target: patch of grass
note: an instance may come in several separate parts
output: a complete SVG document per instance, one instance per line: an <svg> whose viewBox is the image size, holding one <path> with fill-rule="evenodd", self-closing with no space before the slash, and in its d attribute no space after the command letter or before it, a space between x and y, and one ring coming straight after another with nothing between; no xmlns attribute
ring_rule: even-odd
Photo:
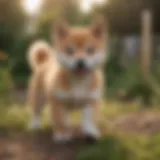
<svg viewBox="0 0 160 160"><path fill-rule="evenodd" d="M31 109L28 107L24 107L16 105L14 105L10 107L1 107L0 118L0 130L18 131L28 131L28 125L31 119ZM46 108L42 114L42 129L46 129L51 128L51 124L50 119L48 115L49 112L47 108Z"/></svg>
<svg viewBox="0 0 160 160"><path fill-rule="evenodd" d="M11 78L10 76L8 67L0 66L0 107L6 105L4 104L9 104L9 100L10 102L8 91L9 93L9 88L11 87L12 83Z"/></svg>
<svg viewBox="0 0 160 160"><path fill-rule="evenodd" d="M12 107L1 107L0 118L0 129L3 130L12 130L10 131L17 130L26 130L26 127L28 119L29 119L29 115L27 110L21 107L14 106Z"/></svg>
<svg viewBox="0 0 160 160"><path fill-rule="evenodd" d="M5 93L11 84L11 79L9 73L9 69L6 67L4 67L0 66L0 83L1 81L0 86L0 93L2 94L3 93L4 95L4 91Z"/></svg>
<svg viewBox="0 0 160 160"><path fill-rule="evenodd" d="M140 136L122 135L117 135L113 136L107 136L102 140L98 143L92 146L84 145L82 150L79 154L77 158L77 160L159 160L160 158L160 136L156 136L152 137L148 136Z"/></svg>
<svg viewBox="0 0 160 160"><path fill-rule="evenodd" d="M8 103L1 103L0 110L1 108L0 117L0 129L8 129L17 130L15 129L26 130L27 128L27 126L31 118L31 109L30 107L22 106L16 104L8 105ZM133 111L137 111L136 107L133 105L132 107L130 104L130 108L121 105L115 102L113 103L110 102L110 103L105 104L107 103L102 104L102 111L103 109L102 123L104 128L106 124L105 120L109 119L109 121L111 117L115 117L119 115ZM49 128L51 123L50 120L49 109L50 108L46 106L42 114L42 120L43 128ZM80 113L75 111L70 115L72 115L71 122L72 124L76 124L80 123L80 119L81 115Z"/></svg>
<svg viewBox="0 0 160 160"><path fill-rule="evenodd" d="M16 105L8 106L8 107L4 105L0 107L1 110L0 115L0 130L21 131L27 131L28 129L28 125L31 120L31 114L32 116L31 109L31 108L27 106L21 106L14 104ZM51 121L49 113L49 107L45 106L44 110L42 113L41 119L42 121L42 130L52 129L51 128ZM79 112L74 112L74 113L70 115L72 115L71 121L73 125L79 123L80 117L80 116Z"/></svg>
<svg viewBox="0 0 160 160"><path fill-rule="evenodd" d="M0 116L0 128L4 128L8 129L8 128L25 130L27 129L27 125L29 122L31 118L31 108L29 107L24 106L15 104L1 103L0 108L1 109ZM110 102L108 101L107 103L105 102L102 103L102 116L100 117L101 123L102 128L107 128L108 130L108 125L112 125L112 119L122 115L139 111L139 106L137 103L129 104L121 104L115 101L116 102ZM51 125L49 111L49 107L45 106L45 108L42 114L42 120L43 128L49 128ZM74 126L74 124L79 124L80 122L81 116L80 112L76 112L76 111L71 114L72 115L71 122ZM107 120L109 123L111 124L107 124Z"/></svg>
<svg viewBox="0 0 160 160"><path fill-rule="evenodd" d="M123 146L122 145L119 140L112 136L107 136L109 137L106 137L97 144L92 146L85 146L82 150L80 154L78 155L77 159L80 160L128 160L128 150Z"/></svg>
<svg viewBox="0 0 160 160"><path fill-rule="evenodd" d="M136 112L140 110L140 103L139 101L135 101L132 103L121 103L115 100L114 101L110 101L104 102L102 103L102 107L103 113L106 117L111 116L115 116L128 113L131 112Z"/></svg>

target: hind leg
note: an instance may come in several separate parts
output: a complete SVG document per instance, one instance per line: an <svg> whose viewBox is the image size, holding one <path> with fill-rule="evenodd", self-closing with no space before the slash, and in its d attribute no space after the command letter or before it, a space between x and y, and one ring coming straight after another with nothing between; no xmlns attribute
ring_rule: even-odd
<svg viewBox="0 0 160 160"><path fill-rule="evenodd" d="M32 110L32 118L30 124L29 123L29 128L34 130L39 129L40 129L42 124L41 123L41 113L43 109L44 105L44 101L42 99L38 99L35 105Z"/></svg>
<svg viewBox="0 0 160 160"><path fill-rule="evenodd" d="M44 97L45 99L42 86L40 84L40 80L35 76L34 78L33 76L29 85L28 98L29 105L32 107L32 116L31 120L29 124L29 128L32 129L40 129L41 127L41 112L43 108L44 104Z"/></svg>

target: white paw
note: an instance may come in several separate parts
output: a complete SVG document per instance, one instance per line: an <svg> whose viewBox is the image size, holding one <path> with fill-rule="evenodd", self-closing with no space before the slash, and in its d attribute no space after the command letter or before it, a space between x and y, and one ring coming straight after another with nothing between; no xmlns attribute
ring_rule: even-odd
<svg viewBox="0 0 160 160"><path fill-rule="evenodd" d="M87 124L89 125L84 125L82 129L82 130L85 135L93 137L97 139L100 138L100 132L98 128L94 125L92 124Z"/></svg>
<svg viewBox="0 0 160 160"><path fill-rule="evenodd" d="M67 132L65 133L55 133L53 137L54 142L58 143L65 142L69 142L72 138L72 134Z"/></svg>
<svg viewBox="0 0 160 160"><path fill-rule="evenodd" d="M34 118L29 125L29 129L33 130L37 130L41 128L41 122L39 118Z"/></svg>

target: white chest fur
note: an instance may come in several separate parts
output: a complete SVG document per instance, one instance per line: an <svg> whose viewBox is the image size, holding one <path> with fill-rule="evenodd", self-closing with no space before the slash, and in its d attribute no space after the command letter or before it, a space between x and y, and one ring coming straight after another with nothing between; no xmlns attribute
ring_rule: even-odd
<svg viewBox="0 0 160 160"><path fill-rule="evenodd" d="M73 97L78 98L76 99L81 98L79 99L83 98L81 99L85 98L90 91L90 87L89 80L87 79L85 80L79 80L78 83L74 83L74 81L71 86L72 86L70 91Z"/></svg>
<svg viewBox="0 0 160 160"><path fill-rule="evenodd" d="M67 91L63 89L57 89L54 93L54 94L58 99L65 100L72 100L76 101L75 100L79 101L95 99L99 99L101 95L101 90L98 88L92 89L91 86L91 79L89 78L87 79L80 80L74 81L72 82L69 89Z"/></svg>

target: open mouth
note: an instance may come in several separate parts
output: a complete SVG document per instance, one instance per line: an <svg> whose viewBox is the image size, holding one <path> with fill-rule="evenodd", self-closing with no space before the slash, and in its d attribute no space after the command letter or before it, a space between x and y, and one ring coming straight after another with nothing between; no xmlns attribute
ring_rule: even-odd
<svg viewBox="0 0 160 160"><path fill-rule="evenodd" d="M78 75L85 75L89 73L91 71L89 69L85 67L80 67L82 68L76 68L74 69L74 73Z"/></svg>
<svg viewBox="0 0 160 160"><path fill-rule="evenodd" d="M74 69L74 74L78 75L82 76L80 75L85 75L89 73L90 71L90 70L87 66L85 62L85 60L81 59L79 59L76 64L75 68Z"/></svg>

